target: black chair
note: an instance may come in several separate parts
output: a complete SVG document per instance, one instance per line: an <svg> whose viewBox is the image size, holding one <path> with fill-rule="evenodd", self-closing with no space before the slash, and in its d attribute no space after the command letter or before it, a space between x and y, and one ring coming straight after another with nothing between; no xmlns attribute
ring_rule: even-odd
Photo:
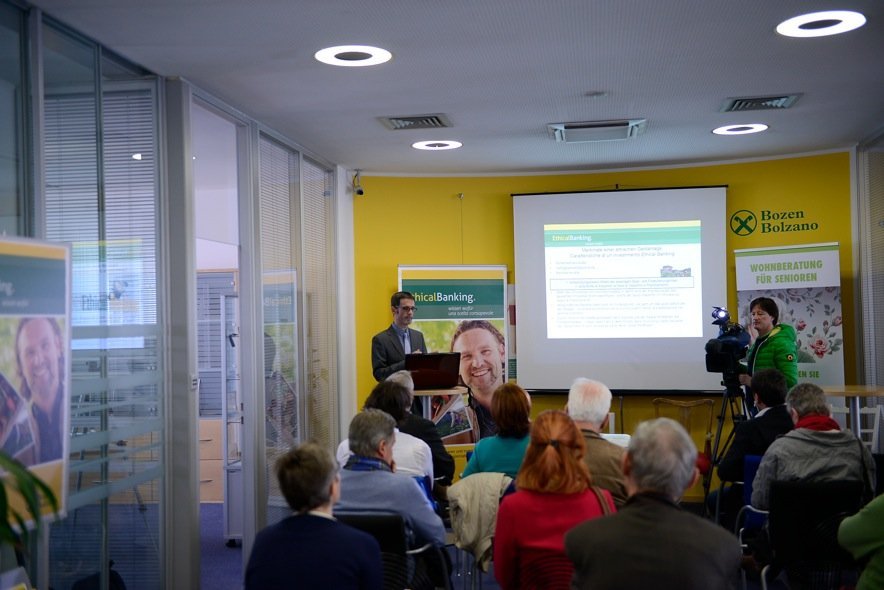
<svg viewBox="0 0 884 590"><path fill-rule="evenodd" d="M863 482L858 481L810 482L775 482L771 483L768 523L768 531L772 552L772 562L763 569L761 574L762 588L767 589L767 576L785 570L789 578L790 588L840 588L844 572L848 572L847 580L855 579L857 565L851 556L837 542L838 527L843 517L857 513L862 503Z"/></svg>
<svg viewBox="0 0 884 590"><path fill-rule="evenodd" d="M383 564L384 590L402 590L406 588L417 590L451 590L450 569L446 556L439 547L429 543L419 548L409 549L409 537L403 517L397 513L381 512L365 512L363 513L335 513L335 518L343 523L368 533L375 537L380 546Z"/></svg>

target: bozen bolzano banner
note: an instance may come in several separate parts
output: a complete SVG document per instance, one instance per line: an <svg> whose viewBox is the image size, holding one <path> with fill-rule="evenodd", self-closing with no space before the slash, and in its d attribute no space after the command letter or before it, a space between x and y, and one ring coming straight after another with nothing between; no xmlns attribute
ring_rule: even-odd
<svg viewBox="0 0 884 590"><path fill-rule="evenodd" d="M795 328L797 335L799 381L825 385L844 385L842 312L840 279L839 248L838 243L822 243L799 246L735 250L736 274L738 295L739 321L745 326L751 322L749 304L756 297L769 297L775 301L779 309L779 323L789 324Z"/></svg>
<svg viewBox="0 0 884 590"><path fill-rule="evenodd" d="M463 384L469 386L478 400L490 404L490 393L507 380L506 266L399 266L399 287L414 294L416 310L412 327L422 332L429 352L461 352L460 376ZM479 427L473 414L466 411L460 397L440 396L425 405L426 417L435 421L445 444L471 443L478 437Z"/></svg>
<svg viewBox="0 0 884 590"><path fill-rule="evenodd" d="M71 295L69 246L19 238L4 238L0 239L0 449L8 456L19 460L53 490L62 516L66 510L70 407L70 309ZM24 502L12 484L4 482L9 503L21 514L27 514ZM48 516L51 510L49 504L42 504L41 515Z"/></svg>

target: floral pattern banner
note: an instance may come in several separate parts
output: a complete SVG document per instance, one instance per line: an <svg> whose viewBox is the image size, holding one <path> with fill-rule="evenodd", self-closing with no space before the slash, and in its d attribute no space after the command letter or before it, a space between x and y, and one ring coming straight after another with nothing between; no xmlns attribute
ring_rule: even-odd
<svg viewBox="0 0 884 590"><path fill-rule="evenodd" d="M770 297L777 303L779 310L779 323L793 325L797 334L799 381L833 386L844 385L843 336L839 254L838 243L826 243L789 247L735 250L738 301L738 321L745 326L749 323L749 303L757 297Z"/></svg>

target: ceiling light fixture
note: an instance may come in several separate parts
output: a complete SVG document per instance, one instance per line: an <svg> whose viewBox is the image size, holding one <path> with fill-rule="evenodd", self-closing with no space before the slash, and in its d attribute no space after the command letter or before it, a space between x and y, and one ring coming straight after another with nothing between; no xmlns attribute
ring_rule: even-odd
<svg viewBox="0 0 884 590"><path fill-rule="evenodd" d="M790 37L816 37L840 34L856 29L864 25L867 20L863 14L852 11L823 11L801 15L788 19L777 26L776 30L779 34Z"/></svg>
<svg viewBox="0 0 884 590"><path fill-rule="evenodd" d="M142 160L143 157L141 153L135 153L133 154L132 154L131 158L138 161Z"/></svg>
<svg viewBox="0 0 884 590"><path fill-rule="evenodd" d="M462 147L462 143L457 141L449 140L436 140L434 141L422 141L412 144L413 148L421 150L443 150L456 149Z"/></svg>
<svg viewBox="0 0 884 590"><path fill-rule="evenodd" d="M356 45L344 45L321 49L314 54L314 58L319 61L326 64L345 67L361 67L381 64L387 62L392 58L392 54L388 51L379 47Z"/></svg>
<svg viewBox="0 0 884 590"><path fill-rule="evenodd" d="M738 135L758 133L767 130L768 126L764 124L737 124L735 125L729 125L717 128L711 132L718 135Z"/></svg>

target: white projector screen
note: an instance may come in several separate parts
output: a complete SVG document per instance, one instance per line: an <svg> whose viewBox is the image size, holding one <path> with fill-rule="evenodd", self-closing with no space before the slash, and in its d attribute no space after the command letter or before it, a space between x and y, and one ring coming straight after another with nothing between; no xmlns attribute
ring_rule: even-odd
<svg viewBox="0 0 884 590"><path fill-rule="evenodd" d="M535 390L567 390L577 376L601 380L613 390L720 390L722 376L705 371L705 343L718 336L718 327L712 324L712 307L726 305L726 187L703 187L647 190L625 190L559 194L513 195L515 256L517 380L523 388Z"/></svg>

